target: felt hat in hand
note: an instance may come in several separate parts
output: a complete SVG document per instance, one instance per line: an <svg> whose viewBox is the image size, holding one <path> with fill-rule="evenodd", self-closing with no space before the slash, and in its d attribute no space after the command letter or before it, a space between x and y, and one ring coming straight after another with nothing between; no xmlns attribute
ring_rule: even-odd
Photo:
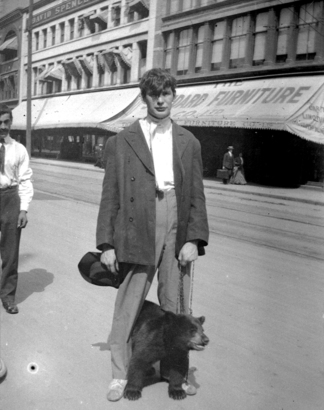
<svg viewBox="0 0 324 410"><path fill-rule="evenodd" d="M86 281L92 284L99 286L110 286L118 289L121 282L121 278L118 273L114 274L107 267L107 266L101 263L100 260L101 253L97 252L88 252L83 256L78 265L78 268L81 275Z"/></svg>

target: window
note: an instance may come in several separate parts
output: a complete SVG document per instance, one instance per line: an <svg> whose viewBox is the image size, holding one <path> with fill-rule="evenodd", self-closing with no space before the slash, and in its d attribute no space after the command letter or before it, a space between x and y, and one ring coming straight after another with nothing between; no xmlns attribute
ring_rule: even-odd
<svg viewBox="0 0 324 410"><path fill-rule="evenodd" d="M78 37L82 37L84 34L84 21L81 15L78 19Z"/></svg>
<svg viewBox="0 0 324 410"><path fill-rule="evenodd" d="M168 71L170 72L171 68L171 60L173 44L173 38L174 36L172 32L165 34L165 40L164 59L164 68Z"/></svg>
<svg viewBox="0 0 324 410"><path fill-rule="evenodd" d="M37 94L37 79L36 81L37 75L37 68L33 68L33 95L36 96Z"/></svg>
<svg viewBox="0 0 324 410"><path fill-rule="evenodd" d="M182 9L183 11L188 10L190 10L194 8L196 4L195 5L196 1L194 0L183 0L182 5Z"/></svg>
<svg viewBox="0 0 324 410"><path fill-rule="evenodd" d="M315 40L318 23L319 20L321 20L321 4L318 0L318 2L314 2L305 4L300 8L298 26L297 49L296 56L296 60L300 61L303 60L314 60L316 55L315 44Z"/></svg>
<svg viewBox="0 0 324 410"><path fill-rule="evenodd" d="M52 26L51 29L52 45L52 46L55 45L56 39L56 26Z"/></svg>
<svg viewBox="0 0 324 410"><path fill-rule="evenodd" d="M63 22L59 24L60 28L60 42L63 43L65 39L65 23Z"/></svg>
<svg viewBox="0 0 324 410"><path fill-rule="evenodd" d="M120 25L121 12L121 8L120 5L116 5L112 7L111 18L112 18L113 26L115 27Z"/></svg>
<svg viewBox="0 0 324 410"><path fill-rule="evenodd" d="M278 38L277 43L276 62L278 63L282 63L286 61L287 57L288 51L287 52L289 30L290 24L292 20L293 14L293 10L289 8L283 8L280 12L278 30Z"/></svg>
<svg viewBox="0 0 324 410"><path fill-rule="evenodd" d="M67 91L71 91L72 78L71 75L67 74L66 77L66 83Z"/></svg>
<svg viewBox="0 0 324 410"><path fill-rule="evenodd" d="M73 40L74 38L74 19L71 19L67 22L69 22L69 28L70 40Z"/></svg>
<svg viewBox="0 0 324 410"><path fill-rule="evenodd" d="M0 56L2 53L4 57L3 61L9 61L17 58L18 56L17 50L18 48L18 39L14 31L9 31L9 32L6 36L4 42L0 45L2 46L2 50L0 52ZM10 83L7 83L8 87L10 87Z"/></svg>
<svg viewBox="0 0 324 410"><path fill-rule="evenodd" d="M195 72L197 73L201 72L203 59L203 54L204 34L204 26L200 26L195 32Z"/></svg>
<svg viewBox="0 0 324 410"><path fill-rule="evenodd" d="M255 66L264 64L265 58L266 38L267 34L268 20L268 13L259 13L256 17L254 35L254 44L253 65Z"/></svg>
<svg viewBox="0 0 324 410"><path fill-rule="evenodd" d="M177 73L178 75L182 75L187 74L189 66L190 55L191 45L191 30L187 29L186 30L182 30L179 34L178 52L177 54L178 58L177 63Z"/></svg>
<svg viewBox="0 0 324 410"><path fill-rule="evenodd" d="M212 49L211 66L211 70L214 71L219 70L221 66L223 53L224 40L225 26L225 21L219 21L214 25L214 30L212 42Z"/></svg>
<svg viewBox="0 0 324 410"><path fill-rule="evenodd" d="M76 82L76 89L78 90L82 89L81 88L82 77L79 76L75 78Z"/></svg>
<svg viewBox="0 0 324 410"><path fill-rule="evenodd" d="M129 11L128 9L127 17L127 21L128 23L133 22L134 22L135 18L135 11L131 9Z"/></svg>
<svg viewBox="0 0 324 410"><path fill-rule="evenodd" d="M100 12L98 16L98 22L97 20L99 27L99 31L102 31L107 29L108 25L108 6L100 9Z"/></svg>
<svg viewBox="0 0 324 410"><path fill-rule="evenodd" d="M248 28L249 20L248 16L245 16L234 19L232 23L232 28L230 42L231 46L230 63L230 68L238 68L243 66L245 58L246 42L247 32Z"/></svg>
<svg viewBox="0 0 324 410"><path fill-rule="evenodd" d="M47 29L43 29L45 30L42 30L43 36L43 48L46 48L47 46Z"/></svg>
<svg viewBox="0 0 324 410"><path fill-rule="evenodd" d="M175 13L179 11L179 0L170 0L170 8L169 6L170 14L171 14Z"/></svg>
<svg viewBox="0 0 324 410"><path fill-rule="evenodd" d="M39 32L35 32L34 34L35 38L34 36L35 40L35 49L36 51L39 50Z"/></svg>
<svg viewBox="0 0 324 410"><path fill-rule="evenodd" d="M140 52L139 72L139 78L142 78L143 75L146 70L146 66L147 50L147 41L145 40L140 42L139 41L138 45Z"/></svg>

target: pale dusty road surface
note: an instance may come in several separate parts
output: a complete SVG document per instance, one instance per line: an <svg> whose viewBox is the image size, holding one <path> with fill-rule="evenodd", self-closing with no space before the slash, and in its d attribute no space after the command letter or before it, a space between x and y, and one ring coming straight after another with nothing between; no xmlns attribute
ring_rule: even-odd
<svg viewBox="0 0 324 410"><path fill-rule="evenodd" d="M1 309L1 356L8 366L8 374L0 385L0 410L102 410L106 409L267 410L324 410L323 348L324 280L324 206L315 203L289 200L290 191L284 196L248 194L242 188L232 189L208 182L206 192L211 233L206 255L196 262L194 273L193 312L195 316L206 315L205 330L211 341L205 351L190 353L190 379L198 388L198 394L181 401L172 401L167 394L167 384L159 382L158 376L143 391L143 398L136 403L123 399L116 404L106 401L107 386L111 378L110 355L107 344L116 291L111 288L94 287L85 282L78 273L77 264L82 255L89 250L95 250L95 230L103 171L88 166L81 169L34 163L35 183L35 197L29 212L29 224L22 235L19 285L17 300L20 311L19 315L9 315ZM149 299L156 301L156 282L149 293ZM304 194L306 201L310 194L305 190Z"/></svg>

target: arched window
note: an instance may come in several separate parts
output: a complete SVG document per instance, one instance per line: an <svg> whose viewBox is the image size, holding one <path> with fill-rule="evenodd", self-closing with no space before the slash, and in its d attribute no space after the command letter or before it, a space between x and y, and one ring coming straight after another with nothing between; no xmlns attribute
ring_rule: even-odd
<svg viewBox="0 0 324 410"><path fill-rule="evenodd" d="M14 31L10 31L7 35L4 42L0 45L0 52L4 57L3 61L8 61L17 58L18 54L17 50L18 48L18 40L16 35Z"/></svg>

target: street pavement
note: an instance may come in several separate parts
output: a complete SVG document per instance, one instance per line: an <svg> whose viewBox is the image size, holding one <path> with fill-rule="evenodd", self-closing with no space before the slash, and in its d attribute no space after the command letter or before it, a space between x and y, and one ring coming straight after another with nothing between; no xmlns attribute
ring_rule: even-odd
<svg viewBox="0 0 324 410"><path fill-rule="evenodd" d="M317 205L324 205L324 184L320 185L303 185L297 188L275 187L253 184L248 183L247 185L234 185L230 184L224 185L219 179L208 178L204 180L204 186L211 189L222 190L226 192L240 192L254 196L273 198L279 198L292 201L312 204ZM62 161L46 159L32 158L31 164L44 164L52 166L57 166L75 169L85 170L104 174L103 173L104 171L90 163L85 163L66 161Z"/></svg>
<svg viewBox="0 0 324 410"><path fill-rule="evenodd" d="M304 187L289 189L251 185L243 186L224 185L218 180L204 180L210 215L211 237L206 256L195 264L194 315L206 315L205 329L211 344L202 352L190 353L190 379L198 389L198 395L179 402L168 399L166 383L157 383L157 377L143 392L143 398L137 402L122 400L117 403L109 403L105 397L110 379L110 356L107 344L116 291L112 289L93 287L82 279L76 269L77 262L86 251L94 249L95 225L98 209L98 195L91 201L73 198L60 193L52 194L41 189L50 169L62 176L62 168L72 181L78 169L82 175L91 175L83 181L79 178L78 190L90 191L91 184L95 185L91 194L100 188L103 171L92 164L34 159L30 162L35 171L35 197L29 212L29 224L22 236L19 283L17 301L21 312L17 315L9 315L1 309L1 356L7 363L8 375L0 384L0 410L102 410L116 407L120 409L213 410L322 410L324 401L323 386L324 363L323 348L323 259L319 249L323 241L323 189L316 187ZM245 235L243 240L223 235L227 223L233 224L232 230ZM268 218L265 225L261 227L260 214L284 216ZM148 299L156 301L156 283L153 283ZM244 220L241 211L258 210ZM257 229L254 241L247 241L251 229ZM317 247L315 258L310 254L312 244ZM298 213L299 224L293 221L294 213ZM240 223L226 222L235 217ZM263 246L261 239L266 240L269 246ZM67 183L62 179L62 192ZM251 228L249 224L253 219L256 225ZM213 199L217 195L217 205Z"/></svg>

